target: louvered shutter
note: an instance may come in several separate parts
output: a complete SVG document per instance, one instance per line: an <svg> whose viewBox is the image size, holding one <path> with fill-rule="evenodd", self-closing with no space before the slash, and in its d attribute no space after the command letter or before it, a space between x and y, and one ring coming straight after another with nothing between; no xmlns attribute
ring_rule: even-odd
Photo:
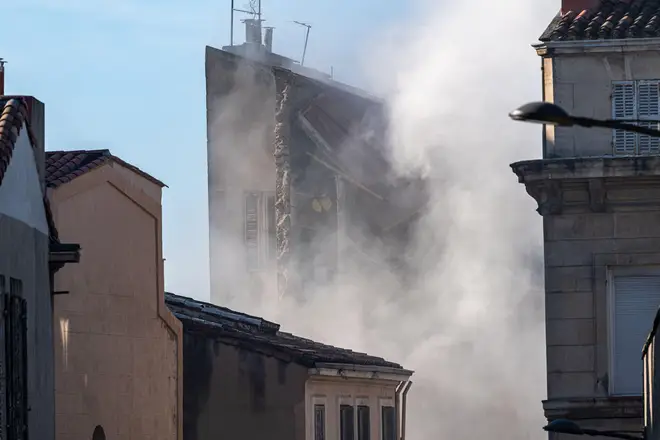
<svg viewBox="0 0 660 440"><path fill-rule="evenodd" d="M637 119L637 113L635 97L635 85L633 81L625 81L612 84L612 115L613 119L622 120L633 120ZM635 133L628 132L616 129L613 132L613 148L614 154L621 155L630 155L635 154L637 137Z"/></svg>
<svg viewBox="0 0 660 440"><path fill-rule="evenodd" d="M259 266L259 193L247 193L245 196L245 244L248 270L258 270Z"/></svg>
<svg viewBox="0 0 660 440"><path fill-rule="evenodd" d="M653 322L657 310L660 305L660 276L625 276L614 278L614 310L613 317L612 366L610 390L614 395L642 395L643 369L641 358L641 352Z"/></svg>
<svg viewBox="0 0 660 440"><path fill-rule="evenodd" d="M660 94L658 81L639 81L637 85L637 111L638 119L643 120L649 120L658 121L660 118L660 110L659 106L660 100ZM647 135L638 135L638 150L639 154L656 154L660 153L660 138L645 136ZM655 129L658 129L658 122L641 122L639 125Z"/></svg>

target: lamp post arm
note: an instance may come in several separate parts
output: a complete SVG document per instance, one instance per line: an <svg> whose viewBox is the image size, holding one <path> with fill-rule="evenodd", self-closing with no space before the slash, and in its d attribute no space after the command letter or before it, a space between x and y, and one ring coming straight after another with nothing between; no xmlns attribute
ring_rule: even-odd
<svg viewBox="0 0 660 440"><path fill-rule="evenodd" d="M598 127L616 129L643 134L653 137L660 137L660 130L639 126L628 122L624 122L616 120L600 120L582 117L572 117L571 120L574 125L585 127ZM658 121L647 121L638 121L641 122L659 122Z"/></svg>
<svg viewBox="0 0 660 440"><path fill-rule="evenodd" d="M645 436L637 436L620 432L614 431L604 431L589 429L582 429L582 431L585 435L594 436L599 436L616 438L624 440L643 440Z"/></svg>

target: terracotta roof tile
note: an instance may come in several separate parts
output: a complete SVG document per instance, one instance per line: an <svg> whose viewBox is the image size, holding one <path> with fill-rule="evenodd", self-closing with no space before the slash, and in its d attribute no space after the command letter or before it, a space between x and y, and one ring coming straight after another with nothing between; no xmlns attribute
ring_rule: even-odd
<svg viewBox="0 0 660 440"><path fill-rule="evenodd" d="M210 336L221 336L239 341L244 345L257 351L264 348L268 348L291 357L293 361L312 368L318 363L338 363L356 365L368 365L398 369L405 371L399 364L387 361L382 358L337 347L317 342L280 331L280 325L267 321L262 318L248 315L228 309L170 293L166 293L166 303L175 316L183 322L185 330L204 333Z"/></svg>
<svg viewBox="0 0 660 440"><path fill-rule="evenodd" d="M17 98L12 98L4 100L0 96L0 186L12 157L16 141L24 125L27 118L27 105L24 100Z"/></svg>
<svg viewBox="0 0 660 440"><path fill-rule="evenodd" d="M102 150L83 150L61 151L52 151L46 152L46 182L48 187L55 188L107 163L113 161L131 170L162 187L167 186L154 177L134 166L111 154L109 150L104 149Z"/></svg>
<svg viewBox="0 0 660 440"><path fill-rule="evenodd" d="M660 37L660 0L601 0L597 7L581 11L568 11L561 15L556 16L540 38L541 41L588 40L641 38Z"/></svg>

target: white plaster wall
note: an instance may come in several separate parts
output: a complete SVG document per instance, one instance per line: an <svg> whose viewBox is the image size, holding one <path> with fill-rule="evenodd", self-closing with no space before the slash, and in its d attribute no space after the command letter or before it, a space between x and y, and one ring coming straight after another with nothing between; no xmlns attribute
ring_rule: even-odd
<svg viewBox="0 0 660 440"><path fill-rule="evenodd" d="M0 213L20 221L48 236L48 227L43 202L43 198L33 150L26 127L23 127L16 142L14 151L0 188Z"/></svg>
<svg viewBox="0 0 660 440"><path fill-rule="evenodd" d="M341 404L354 405L356 413L358 405L370 406L370 422L371 440L378 440L382 438L381 425L381 406L394 406L397 382L371 380L347 379L342 377L332 378L322 378L310 378L306 383L306 431L307 439L314 440L314 404L325 404L325 415L326 435L328 439L340 439L340 417L339 410Z"/></svg>
<svg viewBox="0 0 660 440"><path fill-rule="evenodd" d="M648 50L628 53L603 52L599 53L587 52L576 54L558 54L553 57L551 62L544 62L544 83L546 100L557 104L573 115L604 119L612 118L611 105L611 81L660 79L660 52ZM608 129L582 128L577 127L559 128L548 126L546 137L547 157L599 156L612 154L612 131Z"/></svg>

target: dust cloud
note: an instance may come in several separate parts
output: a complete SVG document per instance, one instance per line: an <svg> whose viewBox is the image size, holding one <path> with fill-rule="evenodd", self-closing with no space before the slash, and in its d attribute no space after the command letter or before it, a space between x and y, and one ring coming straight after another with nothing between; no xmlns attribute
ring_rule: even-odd
<svg viewBox="0 0 660 440"><path fill-rule="evenodd" d="M509 440L544 439L541 400L545 398L545 359L543 307L541 218L534 212L535 205L508 166L512 162L541 156L540 128L508 121L507 112L523 103L541 98L540 60L530 48L560 6L553 1L503 0L419 3L419 17L378 37L378 48L371 46L367 74L381 95L385 93L390 115L389 152L397 173L403 176L423 174L431 188L429 205L415 232L414 244L405 257L419 269L416 280L405 288L389 270L369 268L369 277L358 267L343 275L340 289L318 288L303 305L287 298L279 299L270 287L251 300L237 298L228 305L280 322L284 330L392 359L415 371L414 384L408 396L407 434L408 440L505 438Z"/></svg>

